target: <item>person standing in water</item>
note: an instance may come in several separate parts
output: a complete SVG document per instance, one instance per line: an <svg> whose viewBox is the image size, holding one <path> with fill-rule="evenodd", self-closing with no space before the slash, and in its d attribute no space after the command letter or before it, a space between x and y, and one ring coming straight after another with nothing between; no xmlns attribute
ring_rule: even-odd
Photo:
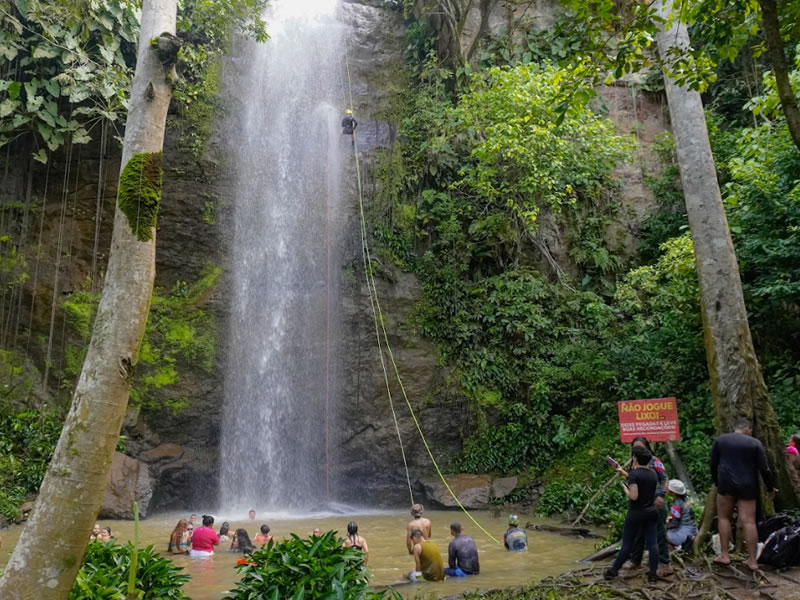
<svg viewBox="0 0 800 600"><path fill-rule="evenodd" d="M211 557L214 553L214 549L220 542L217 532L212 529L214 522L214 518L209 515L203 515L202 520L202 526L195 529L191 539L192 547L189 555L193 558L198 558Z"/></svg>
<svg viewBox="0 0 800 600"><path fill-rule="evenodd" d="M348 537L343 541L343 547L347 548L350 547L363 552L364 556L363 564L366 565L368 561L369 550L368 549L367 540L358 534L358 526L355 521L351 521L347 526Z"/></svg>
<svg viewBox="0 0 800 600"><path fill-rule="evenodd" d="M517 515L510 515L508 523L509 527L504 535L504 544L507 550L516 552L527 550L528 546L527 534L525 530L519 527L519 520Z"/></svg>
<svg viewBox="0 0 800 600"><path fill-rule="evenodd" d="M434 542L426 540L421 530L416 529L411 532L411 537L413 544L412 553L415 560L415 569L407 574L408 579L413 582L417 582L421 576L425 581L443 581L445 576L442 558L438 547Z"/></svg>
<svg viewBox="0 0 800 600"><path fill-rule="evenodd" d="M426 539L430 538L432 534L432 525L430 520L422 516L424 509L423 505L419 504L414 504L411 508L411 514L413 518L407 525L407 533L406 542L408 553L412 555L414 544L413 545L412 535L413 531L418 529L422 532Z"/></svg>

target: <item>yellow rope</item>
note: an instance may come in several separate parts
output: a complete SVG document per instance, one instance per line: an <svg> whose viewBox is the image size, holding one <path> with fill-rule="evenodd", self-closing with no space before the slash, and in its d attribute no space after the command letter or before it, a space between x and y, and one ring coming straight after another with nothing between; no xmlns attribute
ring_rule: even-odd
<svg viewBox="0 0 800 600"><path fill-rule="evenodd" d="M361 225L362 247L371 302L373 302L373 314L382 331L385 345L397 379L402 394L427 453L441 481L457 505L472 522L488 537L497 544L501 542L485 529L462 504L450 486L440 468L430 448L405 389L390 345L383 315L375 285L374 276L368 263L369 249L363 198L357 142L354 131L353 138L353 145L355 160ZM350 104L350 110L354 111L352 92L352 84L349 60L346 53L346 63ZM381 355L381 362L383 363L382 349L379 341L379 351Z"/></svg>

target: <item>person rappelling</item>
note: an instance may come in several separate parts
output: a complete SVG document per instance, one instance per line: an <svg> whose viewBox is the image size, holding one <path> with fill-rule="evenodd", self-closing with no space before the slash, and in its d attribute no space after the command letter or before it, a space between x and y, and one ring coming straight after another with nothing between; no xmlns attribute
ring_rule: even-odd
<svg viewBox="0 0 800 600"><path fill-rule="evenodd" d="M356 120L353 115L353 111L348 108L345 112L345 116L342 121L343 135L349 135L354 136L358 124Z"/></svg>

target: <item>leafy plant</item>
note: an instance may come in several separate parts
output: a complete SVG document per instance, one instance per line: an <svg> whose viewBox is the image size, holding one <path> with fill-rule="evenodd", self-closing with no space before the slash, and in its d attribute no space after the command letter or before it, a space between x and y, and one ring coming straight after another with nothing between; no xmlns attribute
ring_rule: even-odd
<svg viewBox="0 0 800 600"><path fill-rule="evenodd" d="M128 576L131 568L132 544L123 545L99 542L91 542L85 554L83 564L78 574L73 590L69 596L70 600L129 600L128 589ZM191 577L182 573L182 568L176 566L170 560L159 555L151 545L146 548L137 550L137 574L135 588L138 600L189 600L183 592L183 586Z"/></svg>
<svg viewBox="0 0 800 600"><path fill-rule="evenodd" d="M242 577L228 597L237 600L253 600L260 598L276 600L283 599L300 600L305 598L319 600L379 600L388 597L399 599L399 594L386 592L375 592L368 587L369 577L368 571L363 567L364 553L352 548L344 548L336 532L330 531L320 537L302 538L292 534L291 539L279 542L271 541L265 547L254 552L249 558L248 564L239 566L238 570Z"/></svg>

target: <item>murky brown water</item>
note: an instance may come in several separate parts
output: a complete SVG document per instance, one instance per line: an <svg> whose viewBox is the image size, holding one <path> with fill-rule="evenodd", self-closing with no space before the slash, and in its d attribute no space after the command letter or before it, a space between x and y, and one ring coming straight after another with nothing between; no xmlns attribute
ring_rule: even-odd
<svg viewBox="0 0 800 600"><path fill-rule="evenodd" d="M449 523L456 519L462 522L466 533L474 537L480 550L481 572L479 576L449 580L439 583L426 582L405 586L399 590L408 598L417 594L448 595L473 589L517 585L569 570L575 561L592 552L594 541L575 539L547 533L529 532L529 551L524 553L507 553L503 546L494 544L459 512L431 512L425 514L433 521L433 539L438 545L446 561L447 546L450 540ZM256 522L227 517L217 517L216 529L224 519L230 521L232 528L245 527L253 538L262 522L270 524L272 534L281 539L292 533L309 536L316 526L325 531L332 529L343 532L350 519L358 521L360 533L367 539L370 551L369 566L375 586L387 585L401 580L414 565L405 548L405 527L409 517L406 512L393 512L326 517L290 518L284 516L258 517ZM222 548L212 559L196 560L181 556L173 557L176 563L183 566L192 579L186 586L186 592L194 600L219 600L234 584L237 577L233 564L242 556ZM140 544L153 544L158 550L165 549L171 531L178 519L189 517L181 513L155 516L140 523ZM0 551L0 567L5 565L22 528L13 527L2 531L3 545ZM500 540L505 529L505 518L493 518L487 513L474 513L481 524ZM133 522L102 521L101 526L109 525L118 541L126 542L133 537ZM520 521L532 520L521 514ZM536 522L548 522L537 518Z"/></svg>

